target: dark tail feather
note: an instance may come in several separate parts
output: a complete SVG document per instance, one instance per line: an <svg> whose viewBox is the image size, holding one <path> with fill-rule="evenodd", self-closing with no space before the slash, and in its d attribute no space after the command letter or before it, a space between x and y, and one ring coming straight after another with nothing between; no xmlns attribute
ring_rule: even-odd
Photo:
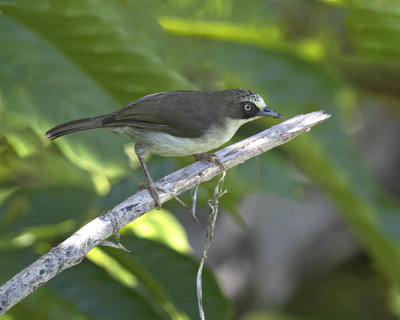
<svg viewBox="0 0 400 320"><path fill-rule="evenodd" d="M114 114L107 114L109 115L104 115L96 117L91 118L87 118L76 120L59 125L46 132L46 137L52 140L64 135L79 131L87 130L92 129L99 128L103 127L103 120L113 118Z"/></svg>

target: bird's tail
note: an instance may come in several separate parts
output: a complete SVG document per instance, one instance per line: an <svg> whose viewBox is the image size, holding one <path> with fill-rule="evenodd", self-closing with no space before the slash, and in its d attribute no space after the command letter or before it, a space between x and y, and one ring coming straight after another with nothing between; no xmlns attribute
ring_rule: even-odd
<svg viewBox="0 0 400 320"><path fill-rule="evenodd" d="M79 131L87 130L92 129L99 128L103 127L103 120L113 118L114 114L108 114L100 116L97 117L80 119L61 124L53 128L46 132L46 137L51 140L55 139L61 136Z"/></svg>

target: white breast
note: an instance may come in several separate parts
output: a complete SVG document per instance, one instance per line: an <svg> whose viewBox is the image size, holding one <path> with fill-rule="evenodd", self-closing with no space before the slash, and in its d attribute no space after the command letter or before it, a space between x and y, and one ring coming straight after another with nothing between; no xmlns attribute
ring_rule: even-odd
<svg viewBox="0 0 400 320"><path fill-rule="evenodd" d="M137 128L127 126L113 129L114 132L125 134L132 138L148 152L154 154L171 157L192 155L194 154L207 152L220 146L232 138L240 126L251 120L243 119L231 119L225 123L225 125L212 128L203 136L198 138L182 138L171 135L167 133L159 132L153 132Z"/></svg>

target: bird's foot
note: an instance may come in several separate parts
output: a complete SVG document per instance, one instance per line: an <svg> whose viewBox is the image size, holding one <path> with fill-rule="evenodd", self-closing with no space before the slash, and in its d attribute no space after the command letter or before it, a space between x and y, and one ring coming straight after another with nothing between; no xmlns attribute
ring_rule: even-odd
<svg viewBox="0 0 400 320"><path fill-rule="evenodd" d="M161 188L155 186L154 182L151 180L149 180L147 184L140 184L139 186L139 190L148 189L155 202L156 206L156 207L159 211L161 208L161 202L159 198L156 190L163 192L165 192L165 190Z"/></svg>
<svg viewBox="0 0 400 320"><path fill-rule="evenodd" d="M114 232L116 236L116 243L114 243L110 241L105 240L100 243L101 245L108 246L119 249L129 252L129 250L127 249L121 244L120 239L120 228L119 226L117 213L112 210L110 210L105 213L107 214L111 222L113 230L113 234Z"/></svg>
<svg viewBox="0 0 400 320"><path fill-rule="evenodd" d="M162 188L158 187L153 184L153 190L155 194L155 190L166 193L173 197L175 199L182 205L187 208L189 208L184 202L175 195ZM139 190L148 189L149 189L152 196L156 203L158 211L160 208L161 210L161 203L159 199L157 194L156 193L157 200L154 196L151 190L152 190L149 186L149 184L140 184L139 186ZM158 203L157 201L158 198Z"/></svg>
<svg viewBox="0 0 400 320"><path fill-rule="evenodd" d="M218 155L214 154L215 153L211 154L201 153L199 154L195 154L193 155L196 161L209 161L213 163L214 164L218 164L218 166L222 169L220 170L224 170L226 169L222 162L221 161Z"/></svg>

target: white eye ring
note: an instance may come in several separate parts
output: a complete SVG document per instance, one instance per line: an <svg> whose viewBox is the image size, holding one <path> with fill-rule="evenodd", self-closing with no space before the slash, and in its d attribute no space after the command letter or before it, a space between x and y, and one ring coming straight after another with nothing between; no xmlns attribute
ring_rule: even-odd
<svg viewBox="0 0 400 320"><path fill-rule="evenodd" d="M252 108L253 107L249 104L245 104L244 106L244 110L246 111L250 111Z"/></svg>

